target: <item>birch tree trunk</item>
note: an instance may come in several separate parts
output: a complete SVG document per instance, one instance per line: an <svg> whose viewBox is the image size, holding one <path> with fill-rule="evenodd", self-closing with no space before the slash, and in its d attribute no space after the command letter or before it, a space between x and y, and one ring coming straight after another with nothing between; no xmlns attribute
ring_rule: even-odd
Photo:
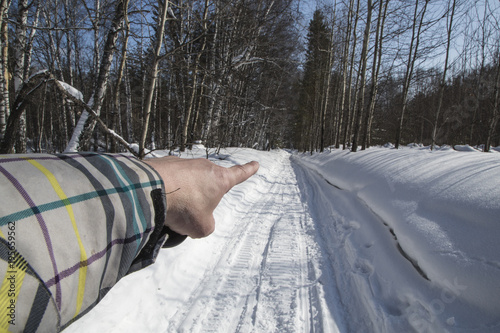
<svg viewBox="0 0 500 333"><path fill-rule="evenodd" d="M116 47L117 38L127 10L128 1L124 0L117 0L115 14L109 31L104 49L96 87L92 96L88 104L95 112L98 117L101 111L108 81L110 69ZM72 152L84 149L88 149L96 121L87 111L83 111L81 116L75 129L72 137L65 151Z"/></svg>
<svg viewBox="0 0 500 333"><path fill-rule="evenodd" d="M194 67L192 71L192 89L190 98L188 106L185 117L185 120L181 137L182 143L181 141L180 150L181 152L185 151L185 147L187 142L188 136L188 130L190 126L190 122L191 116L194 106L195 99L197 88L197 83L199 71L199 65L201 57L205 50L207 42L207 38L206 35L204 36L201 48L197 55L194 63ZM204 9L202 26L204 35L207 31L207 18L209 5L209 1L205 0L205 4Z"/></svg>
<svg viewBox="0 0 500 333"><path fill-rule="evenodd" d="M346 149L350 134L351 112L353 108L351 104L352 96L352 82L354 67L354 60L356 48L357 40L357 34L356 32L359 19L359 13L360 1L358 0L357 5L356 11L354 15L354 28L352 29L354 38L352 47L349 76L348 83L347 95L348 99L347 104L346 116L343 134L343 149ZM350 42L348 39L347 43L349 44Z"/></svg>
<svg viewBox="0 0 500 333"><path fill-rule="evenodd" d="M32 56L33 44L35 36L37 31L39 19L41 9L41 5L38 1L35 5L36 5L36 9L33 21L31 24L31 30L28 37L25 48L25 63L23 77L24 82L28 80L30 74L30 70L32 61Z"/></svg>
<svg viewBox="0 0 500 333"><path fill-rule="evenodd" d="M339 117L336 137L335 142L335 147L338 149L340 146L340 136L342 132L342 127L344 119L347 117L345 107L347 84L348 64L350 45L349 40L350 42L352 27L351 22L353 13L354 5L354 0L350 0L348 12L347 22L346 39L345 39L343 55L342 60L342 72L341 97L339 109Z"/></svg>
<svg viewBox="0 0 500 333"><path fill-rule="evenodd" d="M120 87L124 74L126 63L127 57L127 53L129 34L129 26L127 13L125 10L124 15L124 21L125 33L124 33L122 49L120 65L118 70L116 83L115 86L115 92L114 96L113 101L112 119L110 127L111 130L116 130L118 120L120 111ZM116 153L116 141L112 139L111 146L111 151ZM128 4L129 0L125 0L124 8L128 8Z"/></svg>
<svg viewBox="0 0 500 333"><path fill-rule="evenodd" d="M48 67L51 73L56 73L58 79L65 82L70 82L65 80L63 73L65 73L64 62L63 64L62 56L63 52L60 41L61 39L59 26L57 21L53 18L52 23L56 29L51 30L47 32L49 43L48 47L51 53L51 62ZM52 140L57 137L59 140L54 143L58 146L57 150L63 150L65 145L68 143L68 137L72 131L73 126L68 126L68 119L72 118L68 115L70 107L63 95L58 95L55 97L58 101L57 106L54 107L56 116L52 118L54 120L59 119L60 124L61 124L52 136ZM50 19L53 14L49 9L45 9L43 13L45 21L50 22ZM69 20L66 20L64 28L69 28Z"/></svg>
<svg viewBox="0 0 500 333"><path fill-rule="evenodd" d="M0 146L0 153L5 154L13 153L14 146L16 141L16 134L19 130L19 119L25 111L31 97L34 93L44 85L44 83L50 76L47 71L31 76L29 81L25 82L21 87L17 97L12 106L12 111L7 121L5 134Z"/></svg>
<svg viewBox="0 0 500 333"><path fill-rule="evenodd" d="M93 73L98 73L100 64L101 63L100 59L99 44L99 33L100 27L99 29L100 24L101 8L100 9L101 0L94 0L94 6L95 16L92 22L94 34L94 69ZM97 79L94 83L95 86L99 85L98 84Z"/></svg>
<svg viewBox="0 0 500 333"><path fill-rule="evenodd" d="M486 143L484 147L484 152L489 152L491 147L491 143L500 118L500 110L499 106L500 102L500 59L497 59L498 63L497 64L496 76L494 92L494 96L493 115L490 121L490 124Z"/></svg>
<svg viewBox="0 0 500 333"><path fill-rule="evenodd" d="M378 90L378 78L381 66L383 43L383 39L384 28L387 11L389 0L386 0L384 6L384 0L379 0L379 14L377 23L374 52L373 58L372 77L370 92L370 100L368 110L365 115L363 129L362 150L364 150L370 146L371 136L371 127Z"/></svg>
<svg viewBox="0 0 500 333"><path fill-rule="evenodd" d="M164 35L166 18L168 9L169 1L167 0L158 0L158 8L162 8L157 19L156 35L154 43L153 63L150 72L148 88L144 110L144 123L141 138L139 144L139 158L144 158L145 154L145 144L151 112L151 108L158 74L158 66L161 59L160 54Z"/></svg>
<svg viewBox="0 0 500 333"><path fill-rule="evenodd" d="M420 1L416 0L413 22L412 27L412 35L410 43L410 48L408 54L408 59L407 66L403 83L402 103L402 107L399 119L397 133L395 143L395 148L398 149L400 144L405 113L407 108L409 87L413 76L414 66L418 53L418 47L419 49L421 31L423 24L423 20L427 9L428 1L425 1L424 7L420 16L420 20L418 26L418 30L416 26L418 17L418 7Z"/></svg>
<svg viewBox="0 0 500 333"><path fill-rule="evenodd" d="M74 62L75 55L78 51L78 47L74 47L76 40L75 32L68 31L66 35L67 41L66 49L67 55L67 62L66 66L68 74L67 82L74 87L74 68L73 68L75 61ZM66 131L70 136L73 131L75 126L75 114L73 106L66 104L65 110L66 114ZM66 28L69 29L75 25L75 20L71 17L70 10L70 5L69 0L64 0L63 5L64 3L65 22Z"/></svg>
<svg viewBox="0 0 500 333"><path fill-rule="evenodd" d="M0 71L0 141L3 139L10 108L9 95L9 77L10 75L8 69L8 10L10 6L10 0L0 0Z"/></svg>
<svg viewBox="0 0 500 333"><path fill-rule="evenodd" d="M453 27L453 23L455 12L456 4L456 0L452 0L451 14L448 16L447 14L447 43L445 61L443 73L440 85L439 97L438 102L438 106L436 111L433 129L432 134L432 142L431 149L433 150L435 146L436 142L436 138L439 119L440 114L443 102L445 86L446 84L446 78L448 66L450 49L451 41L451 36Z"/></svg>
<svg viewBox="0 0 500 333"><path fill-rule="evenodd" d="M368 48L370 36L371 23L372 11L373 7L372 4L372 0L367 0L367 19L365 28L363 44L361 56L361 68L359 88L359 100L355 117L354 122L354 131L352 149L352 153L357 151L358 138L363 111L365 107L364 103L365 99L365 86L366 76L367 62Z"/></svg>
<svg viewBox="0 0 500 333"><path fill-rule="evenodd" d="M321 113L321 122L320 145L320 152L324 152L325 142L325 137L326 115L329 101L331 81L333 61L333 42L335 31L336 8L335 6L332 20L332 24L331 33L329 37L328 54L328 58L325 71L326 69L325 86L325 91L323 100L324 100Z"/></svg>
<svg viewBox="0 0 500 333"><path fill-rule="evenodd" d="M212 78L211 91L209 98L209 104L207 112L207 117L205 120L205 124L202 131L202 142L206 145L208 145L208 139L211 133L212 125L215 121L213 115L217 98L222 81L220 76L216 74L216 50L215 46L213 46L210 53L210 63L209 68L210 72L216 79ZM214 33L213 34L213 43L215 44L218 39L219 28L218 7L216 4Z"/></svg>
<svg viewBox="0 0 500 333"><path fill-rule="evenodd" d="M126 108L125 112L126 116L126 124L127 138L129 142L134 142L134 137L132 123L132 98L130 82L130 75L129 75L127 67L125 67L125 98Z"/></svg>
<svg viewBox="0 0 500 333"><path fill-rule="evenodd" d="M24 81L25 66L26 44L27 25L28 13L28 0L20 0L18 3L18 11L17 22L15 31L14 54L14 68L13 72L14 90L16 96L17 96ZM26 114L23 112L18 119L19 123L18 127L16 145L16 153L26 153Z"/></svg>
<svg viewBox="0 0 500 333"><path fill-rule="evenodd" d="M220 123L223 103L225 103L227 96L224 96L224 85L230 86L233 80L233 76L231 72L231 62L230 47L235 39L236 29L227 30L223 25L221 17L224 14L218 4L216 4L215 13L215 22L213 44L215 45L210 53L210 72L213 76L211 86L211 90L209 94L209 105L207 113L207 117L202 134L202 139L205 144L215 146L220 144L222 140L217 131ZM231 17L231 22L232 26L236 26L242 13L240 9L236 14ZM222 57L222 61L217 61L218 57Z"/></svg>
<svg viewBox="0 0 500 333"><path fill-rule="evenodd" d="M488 43L487 21L487 15L488 11L484 7L483 20L479 23L480 27L481 34L480 39L480 51L481 57L480 61L479 72L477 80L477 84L475 86L475 93L476 99L479 99L481 84L483 77L485 68L486 56L486 47ZM472 142L473 138L474 129L476 121L476 117L479 111L479 103L475 106L472 117L472 121L470 123L470 131L469 142Z"/></svg>

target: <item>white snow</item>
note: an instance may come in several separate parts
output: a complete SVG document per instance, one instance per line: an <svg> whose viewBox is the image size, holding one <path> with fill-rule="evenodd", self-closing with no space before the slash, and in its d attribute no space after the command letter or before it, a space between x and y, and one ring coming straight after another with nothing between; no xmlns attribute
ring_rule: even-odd
<svg viewBox="0 0 500 333"><path fill-rule="evenodd" d="M500 326L500 155L496 153L465 153L445 147L432 151L418 144L403 149L373 148L355 153L339 150L310 155L278 151L265 152L238 148L221 150L222 159L209 155L215 163L225 167L258 159L261 165L259 172L248 181L237 186L227 194L215 212L217 224L214 234L202 240L188 239L178 247L162 251L155 264L122 279L92 311L69 327L65 332L463 332L499 332ZM206 156L206 149L195 148L181 156L187 158Z"/></svg>
<svg viewBox="0 0 500 333"><path fill-rule="evenodd" d="M71 85L66 83L67 82L59 81L60 80L56 81L66 90L66 92L75 98L83 102L83 93Z"/></svg>
<svg viewBox="0 0 500 333"><path fill-rule="evenodd" d="M455 145L454 148L455 150L465 152L479 152L479 150L475 148L468 145Z"/></svg>
<svg viewBox="0 0 500 333"><path fill-rule="evenodd" d="M39 75L42 74L48 73L50 71L47 69L42 69L34 73L29 77L28 81L29 81L34 77Z"/></svg>

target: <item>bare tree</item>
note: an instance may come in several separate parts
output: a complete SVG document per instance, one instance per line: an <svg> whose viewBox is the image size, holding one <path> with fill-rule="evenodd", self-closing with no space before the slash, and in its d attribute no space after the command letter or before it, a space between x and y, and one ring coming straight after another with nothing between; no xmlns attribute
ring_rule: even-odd
<svg viewBox="0 0 500 333"><path fill-rule="evenodd" d="M127 12L125 10L124 16L124 20L125 24L121 56L120 64L118 70L117 77L115 85L115 90L113 100L113 105L114 109L112 112L111 130L116 130L118 120L120 111L120 86L122 82L126 66L129 35L129 24ZM116 152L116 141L112 140L111 148L112 152ZM125 0L125 8L128 8L128 4L129 0Z"/></svg>
<svg viewBox="0 0 500 333"><path fill-rule="evenodd" d="M372 75L370 87L370 98L368 110L365 115L363 129L362 150L364 150L371 145L370 144L372 120L376 102L378 90L378 79L380 71L382 59L385 21L387 16L387 12L389 0L379 0L379 8L376 32L375 43L373 57Z"/></svg>
<svg viewBox="0 0 500 333"><path fill-rule="evenodd" d="M8 33L8 12L11 1L9 0L0 0L0 39L1 43L0 52L0 140L2 140L4 136L7 119L9 115L10 104L9 100L9 80L10 74L8 68L8 40L9 42Z"/></svg>
<svg viewBox="0 0 500 333"><path fill-rule="evenodd" d="M489 152L491 147L491 142L500 119L500 62L500 58L497 62L496 75L494 90L494 100L492 110L493 114L489 122L489 126L487 139L484 148L484 152ZM500 54L500 49L498 49L497 54Z"/></svg>
<svg viewBox="0 0 500 333"><path fill-rule="evenodd" d="M25 65L26 40L28 17L28 0L18 1L18 9L16 27L15 31L14 54L14 67L13 72L14 94L18 95L24 81ZM26 153L26 114L23 112L18 119L19 124L18 128L16 144L16 151L20 153Z"/></svg>
<svg viewBox="0 0 500 333"><path fill-rule="evenodd" d="M340 138L341 130L344 118L346 111L345 107L346 103L346 89L348 82L348 64L350 45L349 41L350 41L352 31L352 27L351 23L354 10L354 0L350 0L349 4L347 20L347 26L345 35L344 48L342 59L342 74L341 72L342 79L340 95L341 100L339 107L339 117L337 129L336 134L335 145L336 149L340 147ZM350 120L347 120L346 123ZM347 129L347 126L344 128Z"/></svg>
<svg viewBox="0 0 500 333"><path fill-rule="evenodd" d="M154 50L152 64L148 77L149 81L144 110L144 124L141 137L139 143L139 157L142 158L145 156L145 146L148 129L149 121L151 114L151 110L158 72L158 65L161 59L160 55L162 46L169 3L169 0L158 0L158 6L159 12L157 18L156 34L153 43Z"/></svg>
<svg viewBox="0 0 500 333"><path fill-rule="evenodd" d="M373 8L371 0L367 0L367 14L365 30L361 56L360 62L361 68L360 72L359 95L359 101L357 107L357 111L355 115L354 124L354 130L352 147L352 151L355 152L357 151L358 139L363 111L365 107L365 86L367 65L368 51L368 47L370 38L370 34L372 13Z"/></svg>
<svg viewBox="0 0 500 333"><path fill-rule="evenodd" d="M114 17L110 28L107 37L100 66L97 82L94 92L89 102L90 107L95 110L96 116L100 115L108 82L110 70L114 55L117 40L127 9L128 1L124 0L117 0L116 3ZM90 117L89 111L84 111L79 120L72 137L65 151L75 151L89 146L90 141L96 122L95 117Z"/></svg>
<svg viewBox="0 0 500 333"><path fill-rule="evenodd" d="M5 134L0 145L0 153L6 154L8 153L12 153L16 139L16 133L18 132L19 124L19 119L23 113L25 113L26 109L31 97L44 85L44 81L48 76L48 72L42 72L32 76L29 80L22 85L19 90L15 100L11 108L11 111L7 121Z"/></svg>
<svg viewBox="0 0 500 333"><path fill-rule="evenodd" d="M359 21L360 0L357 0L356 12L353 14L354 18L354 26L352 30L353 38L352 46L352 50L350 54L350 67L348 79L347 98L347 105L345 121L343 132L343 149L347 149L348 141L350 142L350 135L352 128L351 124L352 122L352 116L353 106L351 102L353 98L352 94L353 86L352 81L353 77L354 67L357 43L357 25ZM350 40L347 40L346 43L350 44Z"/></svg>
<svg viewBox="0 0 500 333"><path fill-rule="evenodd" d="M413 18L412 29L412 35L410 41L410 46L408 52L408 60L407 60L403 84L401 111L399 117L398 126L395 143L395 148L398 149L400 144L405 113L407 108L408 97L411 81L412 81L415 64L418 54L422 29L425 15L429 1L425 0L424 6L420 14L418 13L419 5L419 0L416 0ZM416 25L418 20L418 26Z"/></svg>
<svg viewBox="0 0 500 333"><path fill-rule="evenodd" d="M451 0L448 2L448 14L446 15L447 23L446 27L447 29L447 39L445 59L443 72L441 81L440 86L437 109L435 115L434 124L432 134L432 143L431 148L434 149L436 142L436 138L438 126L439 118L441 112L443 101L444 93L446 82L446 78L448 67L449 58L453 27L453 22L455 14L456 4L456 0ZM452 2L450 8L450 2Z"/></svg>
<svg viewBox="0 0 500 333"><path fill-rule="evenodd" d="M206 34L207 30L207 20L209 5L209 1L205 0L205 3L202 20L202 27L204 36L203 38L202 45L195 58L192 71L192 86L191 95L189 99L185 116L185 121L183 125L183 130L182 130L180 150L184 152L188 137L188 129L190 125L190 121L194 106L197 89L197 85L198 77L200 70L199 68L201 56L204 55L205 50L207 43L207 38Z"/></svg>
<svg viewBox="0 0 500 333"><path fill-rule="evenodd" d="M336 1L334 5L334 10L332 16L331 33L329 38L328 53L328 61L324 64L326 65L325 72L326 72L324 86L325 86L323 96L324 94L321 110L321 121L320 144L320 152L323 152L325 147L325 135L326 119L326 115L328 108L328 102L329 104L332 76L332 70L334 57L334 53L333 42L335 34L336 8Z"/></svg>

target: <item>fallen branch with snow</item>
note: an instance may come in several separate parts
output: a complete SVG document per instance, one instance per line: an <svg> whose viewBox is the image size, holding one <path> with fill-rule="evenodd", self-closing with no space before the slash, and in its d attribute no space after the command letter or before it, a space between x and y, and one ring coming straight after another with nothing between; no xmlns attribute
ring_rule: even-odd
<svg viewBox="0 0 500 333"><path fill-rule="evenodd" d="M139 156L130 144L121 136L114 131L108 128L106 124L102 120L90 106L82 100L82 96L80 92L75 88L68 84L60 81L56 79L50 73L51 80L55 81L55 85L62 94L67 98L77 105L83 108L88 114L96 119L96 120L107 134L111 135L112 138L126 147L128 151L137 157Z"/></svg>
<svg viewBox="0 0 500 333"><path fill-rule="evenodd" d="M115 140L125 146L127 150L137 157L140 156L126 140L114 131L109 128L89 105L83 101L83 95L79 90L68 84L58 80L47 70L43 70L31 76L28 81L24 83L20 92L13 105L12 111L7 123L5 135L0 146L0 153L11 153L15 142L15 133L18 127L19 119L24 111L32 95L41 87L46 83L50 82L54 82L56 88L63 96L77 105L83 108L88 115L95 118L98 123L102 126L103 130Z"/></svg>

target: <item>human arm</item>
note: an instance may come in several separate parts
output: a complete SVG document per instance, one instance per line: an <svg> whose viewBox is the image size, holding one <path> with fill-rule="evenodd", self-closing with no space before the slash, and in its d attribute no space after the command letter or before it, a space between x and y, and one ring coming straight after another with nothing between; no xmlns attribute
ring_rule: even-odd
<svg viewBox="0 0 500 333"><path fill-rule="evenodd" d="M198 169L188 177L193 181L180 180L192 166L200 166L199 162L183 163L167 166L162 163L147 164L126 156L99 154L74 154L70 155L32 155L28 156L10 155L0 159L0 189L3 201L0 210L0 271L3 275L2 287L10 287L9 276L14 275L14 297L10 297L8 293L0 292L0 313L4 319L0 327L15 331L58 331L83 315L97 303L122 276L151 264L167 237L164 231L165 224L178 232L196 237L204 236L195 230L204 230L206 234L213 229L205 227L206 221L209 225L214 219L203 219L203 211L211 217L213 210L230 185L239 180L232 173L218 172L224 185L219 192L205 182L196 180L204 177L206 168ZM191 200L188 193L198 193L211 189L215 200ZM165 182L182 189L166 195L171 216L166 219L165 194L171 191ZM9 304L14 304L14 318L7 317ZM193 221L194 230L175 220L183 222ZM203 204L187 206L189 202ZM8 323L9 319L14 319L14 325ZM217 181L217 177L211 177L211 181Z"/></svg>
<svg viewBox="0 0 500 333"><path fill-rule="evenodd" d="M164 221L164 200L154 199L163 196L163 182L156 172L140 161L123 155L92 154L50 155L8 155L0 158L0 190L2 194L2 204L0 208L0 270L3 274L2 288L7 287L11 292L0 292L0 301L13 306L6 314L6 307L0 307L0 327L14 331L58 331L77 319L97 303L117 281L130 272L152 264L162 239L153 240L152 235ZM143 250L150 243L155 243L146 254ZM7 277L12 277L13 284L8 281Z"/></svg>

